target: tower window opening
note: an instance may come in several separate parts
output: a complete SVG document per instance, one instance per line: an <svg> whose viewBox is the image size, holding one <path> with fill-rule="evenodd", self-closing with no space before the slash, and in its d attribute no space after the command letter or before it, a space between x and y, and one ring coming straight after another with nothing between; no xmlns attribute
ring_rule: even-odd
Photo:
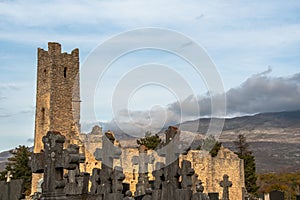
<svg viewBox="0 0 300 200"><path fill-rule="evenodd" d="M67 74L67 67L65 67L64 70L64 78L66 78Z"/></svg>
<svg viewBox="0 0 300 200"><path fill-rule="evenodd" d="M42 115L42 122L44 125L45 119L45 108L43 108L41 109Z"/></svg>

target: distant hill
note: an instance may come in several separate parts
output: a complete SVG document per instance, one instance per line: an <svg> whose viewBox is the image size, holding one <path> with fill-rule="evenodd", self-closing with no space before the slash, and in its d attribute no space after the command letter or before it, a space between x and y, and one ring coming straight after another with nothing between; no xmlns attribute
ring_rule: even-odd
<svg viewBox="0 0 300 200"><path fill-rule="evenodd" d="M226 118L224 124L223 131L243 131L247 130L249 131L257 129L283 128L300 128L300 111L289 111L291 112L286 111L286 112L262 113L251 116L246 116L230 118ZM209 118L201 118L196 120L183 122L184 123L180 124L181 130L191 131L196 130L201 133L206 133L211 119ZM216 118L215 118L217 120L221 120Z"/></svg>
<svg viewBox="0 0 300 200"><path fill-rule="evenodd" d="M219 139L225 147L235 150L233 143L236 139L238 134L243 134L245 135L256 158L257 170L260 173L271 172L294 171L300 170L300 111L285 111L287 112L264 113L258 114L251 116L245 116L225 119L224 127ZM185 122L179 125L181 130L188 131L198 130L198 134L205 134L210 123L210 119L206 118Z"/></svg>
<svg viewBox="0 0 300 200"><path fill-rule="evenodd" d="M240 133L245 135L256 158L257 166L257 171L260 173L270 172L293 171L300 170L300 111L285 111L287 112L264 113L248 116L237 117L228 119L225 119L224 127L219 139L225 147L227 147L234 151L234 147L233 143L236 139L238 134ZM178 125L182 131L185 131L186 133L193 132L202 138L204 137L210 122L210 118L202 118L191 121L187 121ZM110 127L115 133L116 138L120 140L121 144L134 146L136 138L133 137L124 133L119 129L113 130L114 127ZM7 160L11 155L8 151L0 153L0 170L2 170ZM164 133L162 129L161 134Z"/></svg>

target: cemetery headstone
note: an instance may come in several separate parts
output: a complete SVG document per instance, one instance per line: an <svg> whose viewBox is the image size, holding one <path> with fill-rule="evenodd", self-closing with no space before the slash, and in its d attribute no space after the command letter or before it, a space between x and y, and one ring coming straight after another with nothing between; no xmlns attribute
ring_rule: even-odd
<svg viewBox="0 0 300 200"><path fill-rule="evenodd" d="M200 181L198 185L196 187L196 193L194 193L191 200L210 200L209 196L203 193L204 189L203 185L202 187L202 182Z"/></svg>
<svg viewBox="0 0 300 200"><path fill-rule="evenodd" d="M24 180L20 179L15 179L17 180L8 180L11 182L1 181L0 182L0 200L18 200L22 198L23 196L22 191L23 193Z"/></svg>
<svg viewBox="0 0 300 200"><path fill-rule="evenodd" d="M123 200L134 200L133 196L132 198L132 193L129 189L127 192L126 190L125 197L124 196Z"/></svg>
<svg viewBox="0 0 300 200"><path fill-rule="evenodd" d="M148 164L152 164L154 162L154 158L152 156L148 155L147 154L147 147L144 145L140 145L139 148L139 156L134 156L132 159L133 164L139 166L139 169L138 174L139 174L138 178L138 182L136 185L136 191L135 196L140 196L145 194L147 188L151 188L148 177Z"/></svg>
<svg viewBox="0 0 300 200"><path fill-rule="evenodd" d="M216 192L212 193L208 193L209 199L212 200L219 200L219 193L214 193Z"/></svg>
<svg viewBox="0 0 300 200"><path fill-rule="evenodd" d="M270 200L284 200L284 192L277 190L273 191L272 190L269 194Z"/></svg>
<svg viewBox="0 0 300 200"><path fill-rule="evenodd" d="M142 199L143 200L152 200L152 192L151 188L147 188L146 190L146 194L145 195Z"/></svg>
<svg viewBox="0 0 300 200"><path fill-rule="evenodd" d="M183 159L181 168L179 170L179 174L181 177L181 189L177 189L178 197L181 200L190 200L192 196L192 189L191 191L192 185L192 176L193 176L195 172L194 169L191 168L191 162Z"/></svg>
<svg viewBox="0 0 300 200"><path fill-rule="evenodd" d="M232 183L233 182L229 181L229 177L226 173L224 176L223 174L223 179L224 180L220 181L220 186L223 187L223 191L222 200L229 200L229 187L232 187Z"/></svg>

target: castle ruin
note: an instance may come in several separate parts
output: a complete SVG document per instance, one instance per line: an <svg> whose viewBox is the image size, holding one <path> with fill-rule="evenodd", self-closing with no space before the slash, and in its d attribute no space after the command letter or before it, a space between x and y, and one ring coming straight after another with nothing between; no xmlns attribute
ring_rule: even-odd
<svg viewBox="0 0 300 200"><path fill-rule="evenodd" d="M101 161L97 161L93 156L94 150L102 146L102 130L98 130L98 134L81 134L80 125L80 94L79 71L79 49L74 49L70 54L61 52L61 45L57 43L48 42L48 51L38 48L37 81L36 106L34 147L34 153L38 153L43 152L43 145L42 138L46 135L48 131L59 131L66 139L64 146L66 147L70 144L78 144L81 148L81 152L85 154L86 158L85 163L80 166L82 170L92 174L92 169L95 167L101 168ZM230 188L231 200L238 200L242 199L242 191L245 186L244 179L243 164L243 160L239 159L234 153L222 147L217 157L213 158L209 155L202 155L200 151L189 151L187 155L182 155L180 159L184 158L190 161L195 171L203 183L206 192L217 192L222 194L222 188L218 185L222 178L223 174L229 174L233 186ZM124 182L130 184L130 191L135 191L138 173L138 166L132 164L133 157L139 156L139 152L137 148L122 148L122 153L120 159L115 161L114 165L119 165L126 169ZM163 162L165 158L161 157L154 152L154 162L148 164L149 180L153 180L151 173L154 169L157 162ZM33 174L32 183L32 194L37 190L37 186L42 177L40 174ZM147 153L151 154L151 150Z"/></svg>

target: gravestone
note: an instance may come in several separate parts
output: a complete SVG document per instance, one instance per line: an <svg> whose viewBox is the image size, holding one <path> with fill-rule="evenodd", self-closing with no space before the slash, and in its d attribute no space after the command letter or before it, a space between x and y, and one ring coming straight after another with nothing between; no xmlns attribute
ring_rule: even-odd
<svg viewBox="0 0 300 200"><path fill-rule="evenodd" d="M224 188L223 189L222 200L229 200L229 187L232 187L232 183L233 182L229 181L229 177L226 173L224 176L223 174L223 179L224 180L220 181L220 186Z"/></svg>
<svg viewBox="0 0 300 200"><path fill-rule="evenodd" d="M182 160L182 165L178 172L181 177L181 189L177 189L178 197L181 200L190 200L192 196L192 189L191 191L192 185L192 176L193 176L195 172L194 169L191 168L191 162L186 160Z"/></svg>
<svg viewBox="0 0 300 200"><path fill-rule="evenodd" d="M0 200L18 200L22 198L23 196L22 194L24 186L24 180L20 179L15 179L17 180L8 180L11 182L1 181L0 182Z"/></svg>
<svg viewBox="0 0 300 200"><path fill-rule="evenodd" d="M114 145L115 138L112 132L108 130L102 138L102 148L97 148L95 152L94 151L94 156L96 159L97 160L101 161L101 167L104 165L112 169L113 167L113 161L114 159L118 159L122 153L121 150Z"/></svg>
<svg viewBox="0 0 300 200"><path fill-rule="evenodd" d="M6 175L5 174L6 182L11 182L11 179L13 176L11 172L12 171L8 171Z"/></svg>
<svg viewBox="0 0 300 200"><path fill-rule="evenodd" d="M38 157L34 157L33 161L36 163L36 159L39 157L44 157L44 159L41 159L35 167L33 164L33 172L38 173L41 169L44 173L44 181L42 185L42 197L45 199L66 199L64 191L65 183L63 177L64 168L63 145L65 141L65 137L58 132L53 131L49 131L46 136L44 136L42 140L44 144L44 153L34 154ZM38 168L40 169L35 169Z"/></svg>
<svg viewBox="0 0 300 200"><path fill-rule="evenodd" d="M100 186L101 182L100 177L100 169L98 168L93 168L92 173L91 179L90 177L91 183L90 194L100 194L101 187Z"/></svg>
<svg viewBox="0 0 300 200"><path fill-rule="evenodd" d="M68 195L73 195L86 194L88 193L88 189L89 173L80 173L79 164L85 162L85 158L84 155L79 153L79 146L71 144L68 148L64 150L64 154L65 164L64 168L68 170L68 173L63 176L66 180L66 185L64 189L65 193Z"/></svg>
<svg viewBox="0 0 300 200"><path fill-rule="evenodd" d="M139 167L139 169L138 174L139 174L138 178L138 182L136 185L136 189L135 196L139 196L147 194L146 193L146 189L151 187L149 183L148 174L148 164L152 164L154 162L154 158L152 156L148 155L147 154L147 147L144 145L140 145L139 148L139 156L134 156L132 159L133 166L134 165L138 165Z"/></svg>
<svg viewBox="0 0 300 200"><path fill-rule="evenodd" d="M123 185L122 183L125 178L125 175L123 174L123 170L122 168L117 166L118 167L115 167L111 175L111 180L112 192L105 195L105 199L114 200L122 200L124 195L122 193L123 189ZM100 178L101 180L101 177Z"/></svg>
<svg viewBox="0 0 300 200"><path fill-rule="evenodd" d="M120 149L114 146L115 137L112 132L108 131L102 138L102 148L97 148L94 153L95 159L101 161L101 169L94 169L93 174L91 179L92 183L91 194L97 194L103 197L101 198L103 199L119 200L123 199L122 191L123 189L122 182L125 178L122 168L116 166L113 171L113 160L119 158L122 153Z"/></svg>
<svg viewBox="0 0 300 200"><path fill-rule="evenodd" d="M84 156L79 153L79 149L77 145L70 145L67 149L63 150L63 145L65 141L65 137L58 132L54 131L48 131L46 136L43 137L44 148L44 152L32 154L31 163L31 168L33 173L44 173L43 181L42 186L42 198L46 200L51 199L66 199L66 192L71 195L76 194L81 194L86 193L87 189L88 181L89 174L80 174L79 169L79 163L84 161ZM66 187L67 191L65 191L65 187L66 183L64 175L64 169L66 169L70 172L67 176L67 184L73 185L67 188Z"/></svg>
<svg viewBox="0 0 300 200"><path fill-rule="evenodd" d="M164 164L161 162L157 162L155 166L155 169L152 173L153 176L155 180L154 181L154 190L152 192L152 199L155 200L161 200L162 190L162 184L165 180L164 173Z"/></svg>
<svg viewBox="0 0 300 200"><path fill-rule="evenodd" d="M204 189L203 185L202 187L202 183L200 180L198 184L196 187L196 193L194 193L191 200L210 200L209 196L203 193Z"/></svg>
<svg viewBox="0 0 300 200"><path fill-rule="evenodd" d="M269 194L270 200L284 200L284 192L277 190L273 191L272 190Z"/></svg>
<svg viewBox="0 0 300 200"><path fill-rule="evenodd" d="M219 193L208 193L209 199L212 200L219 200Z"/></svg>
<svg viewBox="0 0 300 200"><path fill-rule="evenodd" d="M151 188L147 188L146 190L146 194L145 195L142 199L143 200L152 200L152 192Z"/></svg>
<svg viewBox="0 0 300 200"><path fill-rule="evenodd" d="M125 192L125 198L124 196L123 200L134 200L134 198L132 196L132 192L129 190Z"/></svg>
<svg viewBox="0 0 300 200"><path fill-rule="evenodd" d="M166 143L164 147L158 151L158 155L166 157L165 161L164 174L165 180L162 184L162 194L161 199L170 199L174 200L178 199L177 189L179 189L179 155L183 153L186 153L186 147L180 140L180 134L179 130L175 127L170 126L166 132L165 131L166 137Z"/></svg>

